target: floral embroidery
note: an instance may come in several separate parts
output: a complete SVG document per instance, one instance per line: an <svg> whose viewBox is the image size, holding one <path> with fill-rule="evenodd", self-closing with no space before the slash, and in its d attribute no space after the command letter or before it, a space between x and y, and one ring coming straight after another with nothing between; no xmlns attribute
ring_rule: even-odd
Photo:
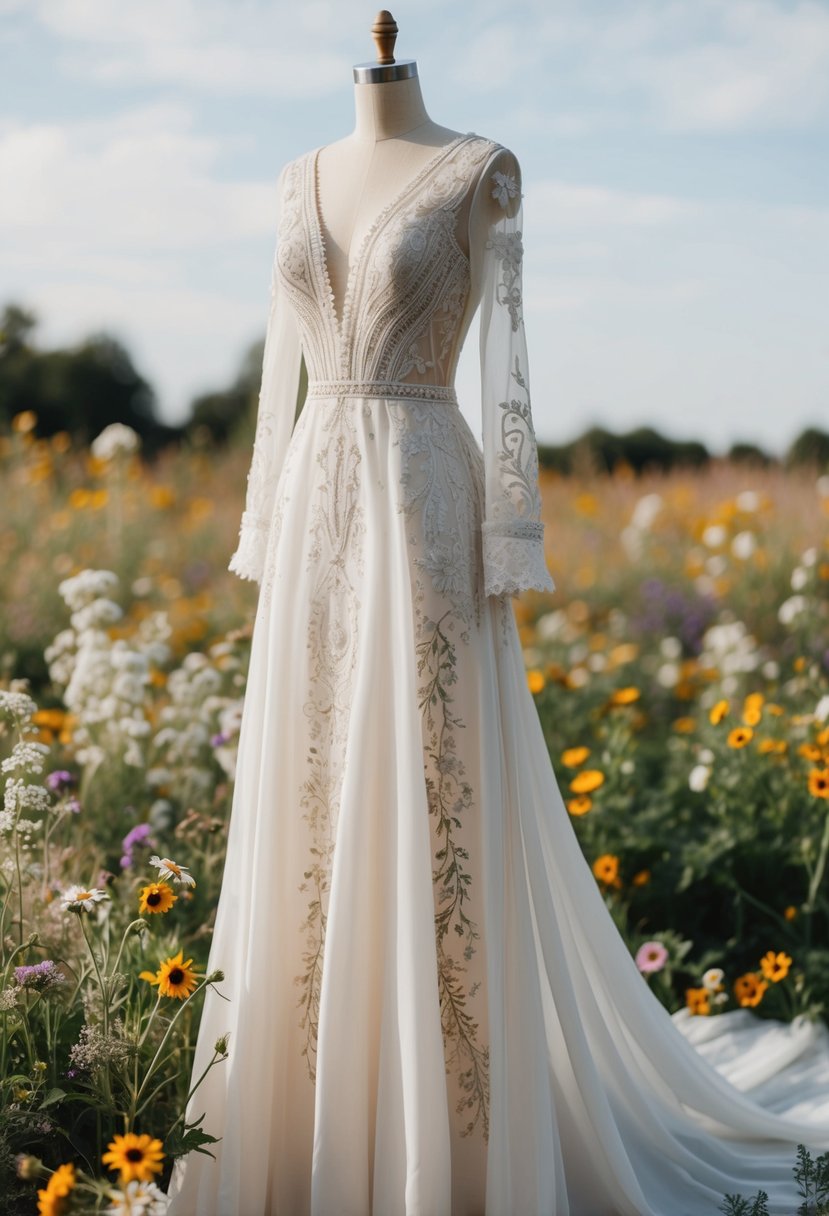
<svg viewBox="0 0 829 1216"><path fill-rule="evenodd" d="M522 233L517 232L497 233L487 241L486 248L493 249L502 269L502 278L496 289L498 302L505 305L509 311L513 331L517 331L522 320L521 309L522 304L521 271L523 254Z"/></svg>
<svg viewBox="0 0 829 1216"><path fill-rule="evenodd" d="M519 187L516 179L513 175L505 174L500 171L496 171L492 176L492 180L496 183L495 188L492 192L492 197L496 199L504 209L507 207L510 199L517 197L520 193Z"/></svg>

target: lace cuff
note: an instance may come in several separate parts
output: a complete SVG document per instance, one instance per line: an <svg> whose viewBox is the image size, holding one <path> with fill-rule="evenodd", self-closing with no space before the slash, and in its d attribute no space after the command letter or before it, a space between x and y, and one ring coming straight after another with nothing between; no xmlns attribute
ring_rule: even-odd
<svg viewBox="0 0 829 1216"><path fill-rule="evenodd" d="M295 419L302 352L300 336L293 310L279 281L275 256L272 264L270 298L253 450L248 474L245 506L240 523L238 543L227 568L241 578L261 583L280 474ZM283 167L277 187L277 228L279 227L284 171Z"/></svg>
<svg viewBox="0 0 829 1216"><path fill-rule="evenodd" d="M485 594L490 595L516 594L528 589L553 591L556 586L546 566L536 439L532 419L526 344L522 308L522 199L518 162L502 147L494 154L503 167L513 163L516 172L492 171L489 163L478 187L491 195L482 204L491 207L494 198L500 209L490 225L484 247L481 280L480 344L485 503L482 537Z"/></svg>

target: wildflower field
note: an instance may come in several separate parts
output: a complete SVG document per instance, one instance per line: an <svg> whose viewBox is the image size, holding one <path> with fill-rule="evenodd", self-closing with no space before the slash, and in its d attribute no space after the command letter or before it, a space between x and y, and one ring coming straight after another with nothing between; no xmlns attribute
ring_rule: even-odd
<svg viewBox="0 0 829 1216"><path fill-rule="evenodd" d="M0 828L0 1214L160 1213L174 1157L209 1144L221 1130L183 1121L202 991L222 976L205 974L213 911L219 888L256 589L227 572L242 507L250 443L217 455L205 447L166 453L150 468L142 461L131 432L108 427L88 451L75 451L66 435L38 438L36 417L26 410L0 442L2 583L0 589L0 746L4 799ZM760 1016L829 1018L829 474L714 463L704 470L657 475L541 475L554 595L529 593L514 603L532 691L572 821L605 898L643 976L667 1008L710 1018L744 1005ZM229 1043L218 1040L211 1067L223 1067Z"/></svg>

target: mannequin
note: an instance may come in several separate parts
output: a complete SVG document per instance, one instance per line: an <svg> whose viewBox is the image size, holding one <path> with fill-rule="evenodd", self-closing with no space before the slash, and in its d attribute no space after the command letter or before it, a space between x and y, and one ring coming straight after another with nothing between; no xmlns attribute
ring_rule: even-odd
<svg viewBox="0 0 829 1216"><path fill-rule="evenodd" d="M391 54L398 27L387 9L378 14L373 30L378 47L378 63L354 65L355 126L351 134L320 149L317 164L317 196L330 282L337 316L341 317L350 262L359 250L361 241L375 217L441 148L462 133L436 123L427 115L415 60L395 61ZM457 239L465 254L480 248L490 224L504 215L504 207L488 192L479 192L474 208L470 208L475 183L471 181L468 199L459 213ZM512 176L521 189L520 169L514 156L505 148L491 169ZM474 257L472 290L469 302L471 311L476 305ZM516 210L520 195L510 202L510 215Z"/></svg>

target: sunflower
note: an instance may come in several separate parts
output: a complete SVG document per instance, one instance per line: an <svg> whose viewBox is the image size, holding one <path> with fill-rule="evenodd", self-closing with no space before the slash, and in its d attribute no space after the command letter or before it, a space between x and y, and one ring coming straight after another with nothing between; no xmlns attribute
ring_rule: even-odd
<svg viewBox="0 0 829 1216"><path fill-rule="evenodd" d="M759 1004L768 986L767 981L760 979L756 973L750 972L734 980L734 989L739 1005L745 1007L753 1007Z"/></svg>
<svg viewBox="0 0 829 1216"><path fill-rule="evenodd" d="M614 690L610 695L609 700L609 704L615 706L622 706L632 704L640 698L641 694L638 688L634 686L627 686Z"/></svg>
<svg viewBox="0 0 829 1216"><path fill-rule="evenodd" d="M603 854L594 861L592 868L593 873L596 878L607 884L612 884L616 882L618 878L618 873L619 859L615 855L609 854Z"/></svg>
<svg viewBox="0 0 829 1216"><path fill-rule="evenodd" d="M72 1163L60 1165L50 1177L45 1188L38 1190L38 1216L61 1216L67 1209L66 1199L76 1184L76 1176L75 1167Z"/></svg>
<svg viewBox="0 0 829 1216"><path fill-rule="evenodd" d="M568 810L572 815L579 816L588 812L592 806L592 799L586 795L580 795L568 800L566 804Z"/></svg>
<svg viewBox="0 0 829 1216"><path fill-rule="evenodd" d="M709 719L712 724L716 725L720 723L729 711L729 701L726 699L721 699L715 703L709 712Z"/></svg>
<svg viewBox="0 0 829 1216"><path fill-rule="evenodd" d="M152 1181L152 1175L163 1172L163 1154L161 1141L146 1134L128 1133L124 1135L116 1134L107 1147L108 1151L102 1155L102 1162L110 1169L119 1171L121 1184L136 1180L142 1182Z"/></svg>
<svg viewBox="0 0 829 1216"><path fill-rule="evenodd" d="M178 897L167 883L163 882L147 884L140 892L139 913L166 913Z"/></svg>
<svg viewBox="0 0 829 1216"><path fill-rule="evenodd" d="M813 796L825 799L829 799L829 768L818 769L817 768L810 770L808 781L809 791Z"/></svg>
<svg viewBox="0 0 829 1216"><path fill-rule="evenodd" d="M754 735L754 731L749 727L745 726L743 727L737 727L731 730L727 738L727 742L728 746L734 749L738 749L744 747L750 742Z"/></svg>
<svg viewBox="0 0 829 1216"><path fill-rule="evenodd" d="M709 1015L711 1010L710 1007L710 996L708 991L705 987L697 988L690 988L686 989L686 1004L692 1015Z"/></svg>
<svg viewBox="0 0 829 1216"><path fill-rule="evenodd" d="M139 977L154 985L158 985L160 995L184 1000L190 996L197 985L199 977L192 965L193 958L183 961L183 952L180 948L178 953L161 964L157 972L142 971Z"/></svg>
<svg viewBox="0 0 829 1216"><path fill-rule="evenodd" d="M570 781L570 789L577 794L588 794L599 788L605 782L605 775L599 770L583 770Z"/></svg>
<svg viewBox="0 0 829 1216"><path fill-rule="evenodd" d="M759 962L765 978L773 982L777 982L787 977L793 959L783 952L768 951Z"/></svg>
<svg viewBox="0 0 829 1216"><path fill-rule="evenodd" d="M149 864L158 869L159 873L159 879L169 879L175 882L195 887L196 883L189 871L188 867L178 864L166 857L162 858L155 854L150 857Z"/></svg>
<svg viewBox="0 0 829 1216"><path fill-rule="evenodd" d="M561 758L563 764L567 767L577 767L585 761L590 753L590 748L583 746L580 746L567 749L562 753Z"/></svg>

